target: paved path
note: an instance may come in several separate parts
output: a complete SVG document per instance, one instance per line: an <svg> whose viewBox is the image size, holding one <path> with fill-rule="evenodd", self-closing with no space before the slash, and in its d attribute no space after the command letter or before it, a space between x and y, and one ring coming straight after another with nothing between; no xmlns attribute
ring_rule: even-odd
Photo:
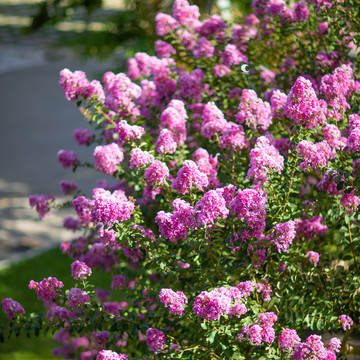
<svg viewBox="0 0 360 360"><path fill-rule="evenodd" d="M91 79L98 78L106 71L111 70L111 65L92 61L86 63L75 59L71 52L65 49L53 48L54 42L57 38L56 30L27 37L21 35L20 27L9 25L9 19L23 19L29 10L29 4L19 4L22 0L2 0L0 6L0 120L1 124L0 137L0 269L10 263L35 254L77 236L62 228L63 218L71 213L64 214L56 213L40 221L36 212L28 206L28 195L35 193L52 193L56 196L61 196L59 181L63 179L77 181L82 188L89 193L101 176L88 169L73 174L70 170L65 171L57 161L56 155L58 150L65 149L76 151L82 160L86 161L91 159L92 150L79 147L72 138L72 133L75 128L83 128L87 126L77 109L76 105L68 102L64 97L58 82L60 70L66 67L72 70L85 70Z"/></svg>

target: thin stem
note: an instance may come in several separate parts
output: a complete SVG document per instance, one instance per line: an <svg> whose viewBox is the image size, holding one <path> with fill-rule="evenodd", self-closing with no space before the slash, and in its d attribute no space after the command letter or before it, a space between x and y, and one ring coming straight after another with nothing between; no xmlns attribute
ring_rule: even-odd
<svg viewBox="0 0 360 360"><path fill-rule="evenodd" d="M211 251L210 241L210 237L208 233L207 235L208 251L211 261L217 277L219 282L220 280L220 276L218 271L215 265L214 259Z"/></svg>
<svg viewBox="0 0 360 360"><path fill-rule="evenodd" d="M356 259L355 251L352 238L350 226L350 223L346 224L348 225L349 236L350 240L350 244L354 260L355 267L357 272L358 272L358 267Z"/></svg>
<svg viewBox="0 0 360 360"><path fill-rule="evenodd" d="M340 354L342 354L346 353L346 345L350 335L353 331L355 327L353 324L345 333L343 338L341 344Z"/></svg>
<svg viewBox="0 0 360 360"><path fill-rule="evenodd" d="M298 156L296 156L295 162L292 170L290 182L289 187L284 204L283 203L282 213L284 212L287 205L288 199L290 195L293 179L296 168L297 163L298 159Z"/></svg>

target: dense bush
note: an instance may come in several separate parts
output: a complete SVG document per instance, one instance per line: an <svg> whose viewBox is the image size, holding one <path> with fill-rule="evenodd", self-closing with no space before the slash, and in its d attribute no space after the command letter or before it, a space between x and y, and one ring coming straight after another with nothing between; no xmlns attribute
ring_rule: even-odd
<svg viewBox="0 0 360 360"><path fill-rule="evenodd" d="M90 197L82 194L75 183L61 182L63 193L72 197L66 204L58 204L52 195L32 195L29 200L43 218L53 207L72 206L78 217L64 220L65 228L82 231L82 236L60 246L75 261L70 268L76 283L72 289L64 289L62 282L54 277L28 284L48 308L47 314L25 314L21 305L10 299L3 299L3 307L12 322L2 328L2 338L9 332L59 330L55 338L63 344L53 354L65 358L96 359L332 359L349 353L346 344L349 334L359 326L359 203L360 133L358 63L356 48L359 44L359 10L354 1L301 1L289 8L282 0L255 0L252 5L254 13L246 17L243 24L230 25L216 15L200 22L198 8L182 0L174 2L173 16L160 13L156 16L157 34L163 38L155 43L156 57L141 53L128 60L128 74L105 73L102 83L88 80L83 72L64 69L60 75L60 83L67 99L76 102L92 129L75 129L74 136L79 145L94 145L94 164L82 163L74 151L60 150L57 159L66 168L91 167L116 179L114 184L101 179ZM113 273L111 291L91 287L91 273L94 268ZM335 337L325 344L320 333L346 331L342 342ZM121 295L122 302L110 300L113 294Z"/></svg>

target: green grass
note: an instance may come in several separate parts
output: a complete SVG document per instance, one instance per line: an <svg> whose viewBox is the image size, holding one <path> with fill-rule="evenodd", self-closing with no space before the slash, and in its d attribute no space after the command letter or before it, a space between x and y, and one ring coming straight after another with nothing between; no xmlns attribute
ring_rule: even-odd
<svg viewBox="0 0 360 360"><path fill-rule="evenodd" d="M27 314L34 312L39 312L46 313L47 309L43 305L42 301L38 301L34 290L30 290L28 287L30 280L39 281L50 276L55 277L64 283L64 288L69 289L74 286L75 282L71 277L71 263L74 261L66 255L62 254L59 249L54 249L43 254L16 264L4 270L0 271L0 299L5 298L11 298L21 303ZM52 339L52 334L38 336L38 338L32 335L31 338L27 338L25 334L21 334L17 339L14 335L9 339L5 338L5 342L0 345L0 360L40 360L55 359L52 355L52 348L62 345ZM110 289L111 275L95 271L91 277L91 282L97 287ZM9 322L1 308L0 315L0 323Z"/></svg>

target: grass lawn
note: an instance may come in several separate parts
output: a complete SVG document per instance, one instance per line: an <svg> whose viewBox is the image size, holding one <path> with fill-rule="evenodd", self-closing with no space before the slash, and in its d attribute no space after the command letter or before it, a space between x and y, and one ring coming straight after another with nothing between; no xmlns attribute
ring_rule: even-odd
<svg viewBox="0 0 360 360"><path fill-rule="evenodd" d="M11 298L21 303L27 313L38 312L46 313L48 309L43 306L42 301L38 301L35 291L28 288L30 280L39 281L50 276L55 277L64 283L64 288L69 289L74 286L75 282L71 277L71 270L70 265L74 261L67 256L61 253L59 249L53 249L43 254L13 265L7 269L0 271L0 299L5 298ZM52 355L52 348L62 345L53 340L51 334L46 335L41 335L37 338L32 334L31 338L27 338L25 334L21 334L17 339L14 335L9 339L5 339L4 343L0 344L0 360L36 360L55 359ZM97 287L110 289L111 275L98 272L94 272L92 276L92 283ZM0 316L0 323L9 322L1 307Z"/></svg>

